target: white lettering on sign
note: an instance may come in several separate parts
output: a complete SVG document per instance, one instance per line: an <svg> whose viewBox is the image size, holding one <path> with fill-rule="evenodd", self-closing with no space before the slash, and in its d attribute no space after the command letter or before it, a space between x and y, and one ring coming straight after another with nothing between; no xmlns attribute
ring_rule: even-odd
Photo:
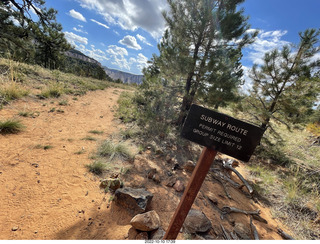
<svg viewBox="0 0 320 244"><path fill-rule="evenodd" d="M232 156L241 160L248 161L255 148L259 143L264 132L258 127L240 120L238 120L227 115L210 110L197 105L193 104L184 124L181 134L184 138L206 147L211 148L225 154Z"/></svg>
<svg viewBox="0 0 320 244"><path fill-rule="evenodd" d="M222 131L219 130L217 133L219 135L229 139L233 140L237 142L241 142L241 138L237 137L233 135L231 135Z"/></svg>
<svg viewBox="0 0 320 244"><path fill-rule="evenodd" d="M210 123L212 123L216 125L218 125L222 127L223 127L227 124L226 123L216 119L213 119L212 117L204 115L202 115L201 114L200 119Z"/></svg>
<svg viewBox="0 0 320 244"><path fill-rule="evenodd" d="M236 132L240 134L242 134L246 136L248 132L249 131L242 128L229 124L228 124L226 128L232 131Z"/></svg>
<svg viewBox="0 0 320 244"><path fill-rule="evenodd" d="M231 124L228 124L225 122L220 121L222 120L215 119L209 116L203 115L203 113L200 117L200 119L209 123L220 126L220 127L224 127L227 129L240 134L247 136L248 130L246 130L244 129ZM201 129L209 130L207 131L213 132L215 129L205 125L201 124L199 126L203 128ZM226 128L225 126L227 124Z"/></svg>

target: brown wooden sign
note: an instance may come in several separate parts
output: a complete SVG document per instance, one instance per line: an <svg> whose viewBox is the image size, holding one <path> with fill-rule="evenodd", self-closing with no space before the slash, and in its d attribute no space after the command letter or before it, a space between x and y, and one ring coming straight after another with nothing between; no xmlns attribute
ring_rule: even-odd
<svg viewBox="0 0 320 244"><path fill-rule="evenodd" d="M246 162L249 160L255 148L260 142L264 131L260 128L245 122L233 118L227 115L216 112L193 104L190 110L183 127L181 136L191 141L233 157Z"/></svg>

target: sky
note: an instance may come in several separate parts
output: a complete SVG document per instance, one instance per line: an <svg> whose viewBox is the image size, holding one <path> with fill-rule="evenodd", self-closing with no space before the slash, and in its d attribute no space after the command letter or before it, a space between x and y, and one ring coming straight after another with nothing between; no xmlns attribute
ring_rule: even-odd
<svg viewBox="0 0 320 244"><path fill-rule="evenodd" d="M165 22L162 16L162 10L168 10L166 0L46 0L46 6L58 10L57 21L62 24L66 39L77 49L89 56L99 61L103 66L135 74L141 74L142 68L146 66L153 53L158 54L157 44L160 40L165 28ZM264 53L290 43L298 44L299 40L298 33L308 28L320 28L320 0L247 0L240 6L244 8L244 14L249 17L248 23L251 25L251 29L259 29L260 33L255 43L245 49L243 53L242 63L246 80L247 72L254 63L260 63Z"/></svg>

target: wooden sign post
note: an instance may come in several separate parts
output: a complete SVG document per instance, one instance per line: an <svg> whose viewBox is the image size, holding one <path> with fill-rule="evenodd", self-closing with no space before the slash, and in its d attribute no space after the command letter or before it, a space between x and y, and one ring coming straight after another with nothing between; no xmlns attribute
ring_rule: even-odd
<svg viewBox="0 0 320 244"><path fill-rule="evenodd" d="M167 231L163 239L166 240L175 240L183 224L207 174L218 151L244 161L249 161L250 158L255 148L259 143L264 131L257 127L231 117L196 105L192 105L183 127L181 135L185 138L201 145L205 146L201 154L178 206L170 223Z"/></svg>

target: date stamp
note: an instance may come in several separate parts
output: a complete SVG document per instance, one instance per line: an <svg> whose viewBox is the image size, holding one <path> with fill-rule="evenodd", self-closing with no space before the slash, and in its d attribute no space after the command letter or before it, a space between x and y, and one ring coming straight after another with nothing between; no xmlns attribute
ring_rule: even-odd
<svg viewBox="0 0 320 244"><path fill-rule="evenodd" d="M173 244L177 242L174 240L145 240L145 243L152 244Z"/></svg>

